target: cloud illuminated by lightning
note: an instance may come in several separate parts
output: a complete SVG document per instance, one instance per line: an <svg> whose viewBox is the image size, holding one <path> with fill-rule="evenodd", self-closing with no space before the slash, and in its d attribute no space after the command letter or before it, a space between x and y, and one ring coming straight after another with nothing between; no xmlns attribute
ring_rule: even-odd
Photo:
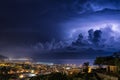
<svg viewBox="0 0 120 80"><path fill-rule="evenodd" d="M110 28L112 32L111 33L110 35L118 38L119 36L120 38L120 30L119 32L120 28L119 23L115 23L109 22L106 23L102 22L104 23L94 24L91 26L92 25L88 25L85 27L75 27L70 30L70 32L69 37L72 38L76 37L78 34L82 33L84 33L82 34L87 36L88 29L89 30L91 29L96 30L103 30L107 28Z"/></svg>

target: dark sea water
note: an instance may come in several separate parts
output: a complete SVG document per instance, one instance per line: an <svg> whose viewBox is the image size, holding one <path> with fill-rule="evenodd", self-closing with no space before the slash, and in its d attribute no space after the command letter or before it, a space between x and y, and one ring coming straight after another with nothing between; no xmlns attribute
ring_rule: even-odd
<svg viewBox="0 0 120 80"><path fill-rule="evenodd" d="M80 65L84 63L85 62L89 62L90 65L93 65L94 61L94 59L37 59L35 60L36 62L47 63L60 64L73 64Z"/></svg>

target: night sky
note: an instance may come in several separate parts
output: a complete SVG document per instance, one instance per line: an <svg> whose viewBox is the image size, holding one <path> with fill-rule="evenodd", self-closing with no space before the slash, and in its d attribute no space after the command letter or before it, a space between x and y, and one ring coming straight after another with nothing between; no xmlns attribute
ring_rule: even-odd
<svg viewBox="0 0 120 80"><path fill-rule="evenodd" d="M21 57L25 56L42 59L59 59L73 59L90 58L94 58L97 56L105 55L109 55L113 53L113 52L120 51L120 0L15 0L17 1L11 0L2 0L4 1L0 1L0 54L10 57ZM91 29L93 29L94 36L92 40L91 42L88 38L89 36L88 31ZM95 39L96 41L95 33L96 29L101 31L100 37L98 33L97 39L98 41L96 46ZM81 33L83 37L81 43L77 42L78 36Z"/></svg>

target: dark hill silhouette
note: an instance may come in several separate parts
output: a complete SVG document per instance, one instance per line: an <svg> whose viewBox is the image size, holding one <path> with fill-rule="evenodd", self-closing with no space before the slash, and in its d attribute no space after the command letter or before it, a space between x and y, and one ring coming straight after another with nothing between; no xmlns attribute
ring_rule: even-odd
<svg viewBox="0 0 120 80"><path fill-rule="evenodd" d="M9 58L0 54L0 60L2 59L6 59Z"/></svg>

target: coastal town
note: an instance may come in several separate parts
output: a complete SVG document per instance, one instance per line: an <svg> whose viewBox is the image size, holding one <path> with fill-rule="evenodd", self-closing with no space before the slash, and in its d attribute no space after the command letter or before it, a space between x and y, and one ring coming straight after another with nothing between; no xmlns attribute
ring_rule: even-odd
<svg viewBox="0 0 120 80"><path fill-rule="evenodd" d="M84 63L79 65L73 64L58 64L42 62L35 62L30 58L26 58L8 59L1 59L0 64L0 80L52 80L50 79L55 80L119 80L120 78L120 57L116 54L118 53L115 53L111 56L101 57L97 57L95 60L93 65L90 65L89 62L84 62Z"/></svg>

